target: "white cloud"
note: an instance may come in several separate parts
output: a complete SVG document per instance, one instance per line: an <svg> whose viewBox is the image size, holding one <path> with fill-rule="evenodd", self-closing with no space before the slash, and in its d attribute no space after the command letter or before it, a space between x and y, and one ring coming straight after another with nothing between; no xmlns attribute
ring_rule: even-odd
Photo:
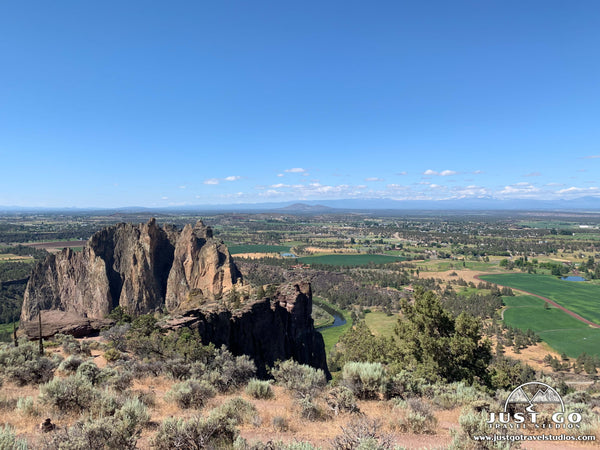
<svg viewBox="0 0 600 450"><path fill-rule="evenodd" d="M203 183L207 185L218 185L219 183L219 179L215 178L211 178L209 179L205 179Z"/></svg>
<svg viewBox="0 0 600 450"><path fill-rule="evenodd" d="M188 187L184 185L181 185L180 187L179 185L179 189L185 189Z"/></svg>
<svg viewBox="0 0 600 450"><path fill-rule="evenodd" d="M224 178L225 181L235 181L241 179L241 176L229 176Z"/></svg>
<svg viewBox="0 0 600 450"><path fill-rule="evenodd" d="M403 176L407 175L407 172L405 171L400 172L396 173L396 175Z"/></svg>
<svg viewBox="0 0 600 450"><path fill-rule="evenodd" d="M440 173L441 176L449 176L456 175L458 172L451 170L445 170Z"/></svg>
<svg viewBox="0 0 600 450"><path fill-rule="evenodd" d="M570 187L565 189L559 190L555 193L559 194L582 193L598 193L600 190L598 187L581 188L575 187Z"/></svg>
<svg viewBox="0 0 600 450"><path fill-rule="evenodd" d="M283 173L279 173L278 175L277 173L277 177L282 177L285 175Z"/></svg>
<svg viewBox="0 0 600 450"><path fill-rule="evenodd" d="M596 159L600 158L600 155L591 155L583 157L583 159Z"/></svg>
<svg viewBox="0 0 600 450"><path fill-rule="evenodd" d="M435 176L439 175L439 173L430 169L429 169L424 172L423 171L423 175L430 176Z"/></svg>
<svg viewBox="0 0 600 450"><path fill-rule="evenodd" d="M292 173L305 173L306 171L305 169L301 168L292 168L290 169L286 169L285 172Z"/></svg>
<svg viewBox="0 0 600 450"><path fill-rule="evenodd" d="M282 183L278 183L278 184L271 185L270 187L275 189L282 188L286 188L291 186Z"/></svg>
<svg viewBox="0 0 600 450"><path fill-rule="evenodd" d="M163 196L162 195L161 200L168 200L168 197L167 196Z"/></svg>
<svg viewBox="0 0 600 450"><path fill-rule="evenodd" d="M523 175L525 177L536 177L541 176L541 173L539 172L533 172Z"/></svg>
<svg viewBox="0 0 600 450"><path fill-rule="evenodd" d="M365 181L369 182L373 182L384 181L384 179L376 177L369 177L365 178Z"/></svg>
<svg viewBox="0 0 600 450"><path fill-rule="evenodd" d="M485 173L481 170L476 170L471 173L473 174L477 174L475 175L479 174L481 174Z"/></svg>

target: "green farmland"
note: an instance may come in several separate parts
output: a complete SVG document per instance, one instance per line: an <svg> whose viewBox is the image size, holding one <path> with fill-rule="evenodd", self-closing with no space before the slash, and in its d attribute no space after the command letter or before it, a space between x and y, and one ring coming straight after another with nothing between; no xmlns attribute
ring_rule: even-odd
<svg viewBox="0 0 600 450"><path fill-rule="evenodd" d="M228 247L230 254L259 253L275 253L290 252L290 246L268 245L252 245L248 244L246 245L229 245Z"/></svg>
<svg viewBox="0 0 600 450"><path fill-rule="evenodd" d="M504 322L508 325L525 331L530 329L538 334L543 341L560 353L565 353L571 357L576 357L584 352L588 354L598 354L600 347L600 329L592 328L561 310L552 306L548 309L544 308L545 301L537 297L526 295L511 297L502 297L507 308L504 312Z"/></svg>
<svg viewBox="0 0 600 450"><path fill-rule="evenodd" d="M306 264L316 264L338 266L358 266L371 264L383 264L403 261L405 258L385 255L353 254L333 254L331 255L324 255L304 257L299 258L299 262Z"/></svg>
<svg viewBox="0 0 600 450"><path fill-rule="evenodd" d="M521 273L505 274L486 275L479 277L483 280L509 287L522 290L549 298L573 312L577 313L584 318L594 322L600 325L600 285L596 285L585 282L576 282L561 280L549 275L536 275Z"/></svg>

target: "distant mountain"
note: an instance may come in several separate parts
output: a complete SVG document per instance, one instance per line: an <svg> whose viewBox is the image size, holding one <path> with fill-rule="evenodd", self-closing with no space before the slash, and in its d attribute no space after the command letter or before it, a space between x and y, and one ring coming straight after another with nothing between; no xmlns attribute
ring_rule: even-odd
<svg viewBox="0 0 600 450"><path fill-rule="evenodd" d="M320 200L296 202L250 203L210 205L196 205L161 207L129 207L99 208L65 207L61 208L5 206L0 206L0 213L31 212L80 212L85 211L107 213L135 213L158 212L168 213L175 212L268 212L316 214L355 211L381 210L394 211L402 210L407 211L494 211L510 210L533 211L537 210L548 211L577 211L600 212L600 197L587 196L573 199L548 200L528 199L499 199L491 197L471 198L443 200L397 200L385 198L345 199Z"/></svg>
<svg viewBox="0 0 600 450"><path fill-rule="evenodd" d="M281 208L276 209L276 211L291 213L331 213L337 210L334 208L322 205L311 205L303 203L294 203L294 204Z"/></svg>

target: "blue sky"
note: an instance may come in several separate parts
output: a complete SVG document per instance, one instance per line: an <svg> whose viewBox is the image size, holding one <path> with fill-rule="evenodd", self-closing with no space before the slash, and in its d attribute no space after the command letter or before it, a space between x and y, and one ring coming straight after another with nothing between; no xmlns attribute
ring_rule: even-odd
<svg viewBox="0 0 600 450"><path fill-rule="evenodd" d="M560 199L600 194L600 4L596 1L311 1L251 1L3 2L0 6L0 158L0 205L41 206L158 206L352 198L439 199L479 197Z"/></svg>

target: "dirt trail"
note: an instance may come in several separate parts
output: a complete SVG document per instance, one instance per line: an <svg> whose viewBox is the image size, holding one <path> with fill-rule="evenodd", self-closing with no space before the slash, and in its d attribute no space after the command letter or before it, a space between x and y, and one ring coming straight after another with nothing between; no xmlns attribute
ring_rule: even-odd
<svg viewBox="0 0 600 450"><path fill-rule="evenodd" d="M571 311L552 300L546 297L539 295L520 289L510 288L541 299L558 308L580 321L589 325L594 328L600 328L600 325L588 320L577 314ZM479 280L480 275L475 275L477 276L473 277ZM497 284L501 287L505 287L505 286Z"/></svg>

